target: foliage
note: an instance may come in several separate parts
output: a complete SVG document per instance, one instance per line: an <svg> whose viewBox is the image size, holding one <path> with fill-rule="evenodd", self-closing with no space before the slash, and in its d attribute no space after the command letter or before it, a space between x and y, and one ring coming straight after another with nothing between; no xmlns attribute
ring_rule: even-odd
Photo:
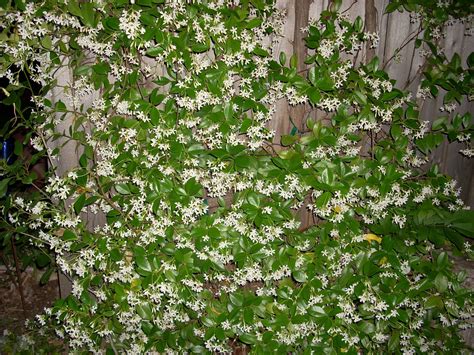
<svg viewBox="0 0 474 355"><path fill-rule="evenodd" d="M444 138L445 131L430 130L427 122L420 121L418 107L379 66L377 57L365 64L351 61L364 46L376 46L378 35L364 32L361 18L351 21L331 8L307 27L308 71L297 72L297 58L272 52L285 17L270 0L194 1L137 0L133 1L60 2L53 1L7 4L1 12L1 73L10 80L7 93L22 87L17 74L24 69L44 90L33 98L37 108L31 115L34 144L55 166L67 143L80 153L78 165L63 174L52 173L41 195L18 199L4 208L7 221L20 233L37 235L37 243L54 250L59 268L73 279L73 293L36 318L41 329L53 329L73 349L142 352L151 350L201 353L225 352L245 343L254 352L349 352L456 352L464 348L458 330L471 327L472 293L461 286L466 273L453 273L446 247L471 252L464 238L474 236L473 214L464 207L454 180L437 172L437 168L423 169L429 154ZM308 132L291 132L281 137L281 146L272 143L273 133L266 127L281 99L293 105L308 103L318 112L318 120L307 119ZM456 131L471 135L473 124L467 113ZM311 223L303 221L306 210L311 213Z"/></svg>
<svg viewBox="0 0 474 355"><path fill-rule="evenodd" d="M42 185L41 176L45 166L44 154L40 152L35 152L29 143L32 132L27 128L35 125L29 121L29 114L32 108L30 91L38 93L38 89L35 85L31 85L25 76L20 74L19 81L23 84L10 92L3 90L4 97L0 105L1 117L0 122L1 126L2 158L0 162L0 171L3 176L5 170L7 175L0 183L0 196L3 200L4 211L8 210L11 203L11 193L19 197L38 193L34 185ZM44 276L41 280L41 284L47 282L54 269L54 257L47 250L32 245L31 238L23 236L9 223L0 220L0 262L8 267L16 267L14 247L18 255L18 265L23 270L29 267L36 267L44 270ZM8 80L2 80L2 87L8 84Z"/></svg>
<svg viewBox="0 0 474 355"><path fill-rule="evenodd" d="M455 52L452 57L448 58L443 47L442 42L446 35L447 30L456 26L465 25L465 36L472 36L473 32L472 24L474 9L472 2L463 0L459 1L445 1L423 0L417 1L397 0L390 3L387 8L387 12L410 10L411 22L420 25L413 37L406 44L415 40L415 47L419 49L421 54L426 60L419 70L423 75L417 94L417 98L422 100L439 96L443 97L443 105L440 110L446 113L433 122L432 131L445 134L450 142L457 141L471 141L472 129L469 129L471 121L471 114L463 115L459 113L451 114L460 105L467 100L471 101L474 96L474 78L473 74L474 68L474 53L467 58L467 65L463 67L460 55ZM468 146L460 152L469 157L474 157L474 151L472 146Z"/></svg>
<svg viewBox="0 0 474 355"><path fill-rule="evenodd" d="M57 340L53 331L50 329L49 331L42 334L36 331L26 334L19 335L8 331L9 330L4 331L2 338L0 341L0 347L5 354L58 354L65 353L66 350L64 344Z"/></svg>

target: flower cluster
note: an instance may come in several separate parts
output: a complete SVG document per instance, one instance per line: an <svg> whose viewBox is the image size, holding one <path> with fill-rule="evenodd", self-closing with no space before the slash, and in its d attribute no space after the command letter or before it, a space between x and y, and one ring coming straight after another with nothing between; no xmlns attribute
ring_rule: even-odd
<svg viewBox="0 0 474 355"><path fill-rule="evenodd" d="M294 62L272 52L285 17L273 1L212 0L204 1L150 0L128 4L105 1L66 5L28 4L23 12L9 9L0 21L8 39L1 42L1 73L13 83L19 78L18 68L30 66L40 82L50 83L37 101L32 142L37 150L44 152L52 162L61 149L50 149L57 141L73 143L79 155L77 165L62 174L52 170L41 195L12 197L5 214L9 225L55 252L58 269L72 279L72 293L36 319L40 328L53 329L73 350L99 352L108 346L118 352L139 353L154 351L165 353L229 352L242 345L257 353L347 352L422 352L457 351L464 347L458 330L470 328L474 308L470 291L462 288L463 276L453 273L445 244L472 254L463 237L472 233L467 222L472 216L461 201L455 182L434 169L420 169L436 138L428 124L418 119L417 105L378 66L377 60L358 65L353 56L366 44L377 45L378 35L363 32L361 18L354 21L329 10L307 27L308 71L298 73ZM273 144L274 134L268 127L281 100L325 113L320 121L307 120L305 133L296 131L281 137L281 145ZM72 80L54 79L56 68L66 66ZM464 131L460 140L472 139ZM64 96L53 96L59 88Z"/></svg>

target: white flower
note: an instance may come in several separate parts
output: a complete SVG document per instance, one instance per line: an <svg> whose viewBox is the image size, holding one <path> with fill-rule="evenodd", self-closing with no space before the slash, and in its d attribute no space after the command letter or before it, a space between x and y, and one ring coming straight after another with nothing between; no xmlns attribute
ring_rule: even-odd
<svg viewBox="0 0 474 355"><path fill-rule="evenodd" d="M33 147L34 149L38 151L42 151L44 148L41 138L37 136L38 137L33 137L30 139L30 143Z"/></svg>
<svg viewBox="0 0 474 355"><path fill-rule="evenodd" d="M112 165L109 161L99 161L97 164L96 169L97 175L100 176L113 176L114 174L114 169Z"/></svg>
<svg viewBox="0 0 474 355"><path fill-rule="evenodd" d="M398 215L394 214L392 218L393 223L397 224L400 228L404 228L403 227L406 222L406 216L402 215Z"/></svg>
<svg viewBox="0 0 474 355"><path fill-rule="evenodd" d="M409 261L405 261L401 263L401 270L404 274L408 274L411 270L410 266L408 262Z"/></svg>
<svg viewBox="0 0 474 355"><path fill-rule="evenodd" d="M332 56L332 55L334 52L334 46L333 42L328 39L323 39L321 42L319 48L318 46L318 51L321 56L326 59L327 59Z"/></svg>
<svg viewBox="0 0 474 355"><path fill-rule="evenodd" d="M141 11L132 11L128 12L124 10L120 18L119 28L124 31L128 38L132 40L136 39L136 38L145 33L145 29L141 26L140 21L140 15Z"/></svg>
<svg viewBox="0 0 474 355"><path fill-rule="evenodd" d="M380 342L378 343L383 343L387 341L389 337L388 335L384 335L383 333L379 332L377 332L374 337L375 341Z"/></svg>

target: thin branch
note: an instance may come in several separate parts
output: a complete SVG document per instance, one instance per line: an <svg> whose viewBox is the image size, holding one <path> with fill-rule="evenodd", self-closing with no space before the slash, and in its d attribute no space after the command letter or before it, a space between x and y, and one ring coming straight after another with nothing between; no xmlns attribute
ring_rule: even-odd
<svg viewBox="0 0 474 355"><path fill-rule="evenodd" d="M409 78L408 78L406 83L403 89L404 90L406 90L416 79L419 75L423 72L427 65L427 64L426 60L423 65L421 65L415 74L411 79Z"/></svg>
<svg viewBox="0 0 474 355"><path fill-rule="evenodd" d="M353 0L353 1L347 9L341 12L343 14L349 11L358 1L359 0Z"/></svg>
<svg viewBox="0 0 474 355"><path fill-rule="evenodd" d="M387 65L396 57L398 53L412 41L416 38L417 38L419 34L423 31L421 24L418 29L409 34L402 44L395 52L384 64L382 67L382 70L384 70Z"/></svg>
<svg viewBox="0 0 474 355"><path fill-rule="evenodd" d="M24 316L25 318L27 317L26 304L24 296L23 287L21 279L21 272L18 257L16 248L14 240L16 238L12 237L10 241L11 243L13 255L15 263L15 267L17 275L18 283L18 289L19 293Z"/></svg>

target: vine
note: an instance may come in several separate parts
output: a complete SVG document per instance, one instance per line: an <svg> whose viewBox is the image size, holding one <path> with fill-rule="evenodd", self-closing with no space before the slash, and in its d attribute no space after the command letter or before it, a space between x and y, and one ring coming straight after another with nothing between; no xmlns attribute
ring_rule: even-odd
<svg viewBox="0 0 474 355"><path fill-rule="evenodd" d="M309 23L305 39L309 54L305 62L309 69L299 71L296 57L272 52L285 18L273 0L182 1L158 0L68 2L49 1L5 4L0 11L0 72L11 84L3 90L11 95L26 84L18 79L23 70L44 89L33 98L36 108L24 122L35 131L31 139L39 157L46 154L53 168L64 162L64 152L72 147L80 154L77 164L65 172L52 168L42 194L17 194L4 196L3 220L17 233L33 234L36 245L52 249L59 269L72 280L72 293L38 316L31 328L43 333L54 332L72 351L226 353L242 346L255 353L278 352L378 353L383 352L456 352L465 348L459 331L472 326L472 292L461 286L466 273L454 273L447 249L472 255L469 242L474 232L472 212L466 209L454 180L439 173L436 167L424 169L430 153L446 137L461 136L469 151L473 126L469 113L449 132L420 121L417 104L380 67L376 56L368 63L357 64L354 57L363 45L377 46L378 35L365 32L361 17L353 21L338 11L337 3ZM324 114L325 120L306 120L306 132L289 131L277 146L268 127L280 99L292 105L307 103ZM5 184L11 184L19 172L4 164ZM304 211L312 213L309 224L300 218ZM464 73L466 82L473 81L470 68ZM27 348L39 351L26 337Z"/></svg>

